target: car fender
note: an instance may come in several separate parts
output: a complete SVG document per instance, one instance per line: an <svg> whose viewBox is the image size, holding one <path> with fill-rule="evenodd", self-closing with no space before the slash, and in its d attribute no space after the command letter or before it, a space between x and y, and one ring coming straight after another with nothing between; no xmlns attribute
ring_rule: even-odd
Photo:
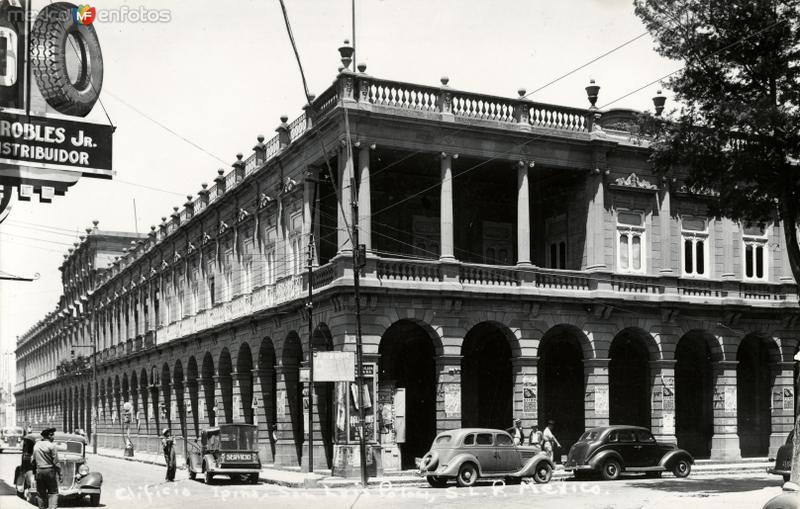
<svg viewBox="0 0 800 509"><path fill-rule="evenodd" d="M447 466L444 468L441 467L441 459L439 468L434 472L428 472L428 475L445 476L456 476L461 466L466 462L471 462L477 465L479 473L482 476L482 471L480 463L474 455L467 453L460 453L450 458L447 462Z"/></svg>
<svg viewBox="0 0 800 509"><path fill-rule="evenodd" d="M681 459L687 459L691 465L695 461L689 452L681 449L675 449L677 450L670 451L663 456L659 463L659 465L667 470L671 469L675 462Z"/></svg>
<svg viewBox="0 0 800 509"><path fill-rule="evenodd" d="M555 464L547 454L542 452L537 454L532 457L523 465L521 469L510 475L513 477L531 477L534 475L538 465L542 462L546 462L551 469L555 471Z"/></svg>
<svg viewBox="0 0 800 509"><path fill-rule="evenodd" d="M80 487L85 487L100 488L103 481L102 474L98 472L91 472L79 480Z"/></svg>
<svg viewBox="0 0 800 509"><path fill-rule="evenodd" d="M206 470L213 472L215 472L217 463L215 457L211 454L207 454L203 456L202 463L206 466Z"/></svg>
<svg viewBox="0 0 800 509"><path fill-rule="evenodd" d="M625 464L620 454L616 451L609 449L601 451L591 457L587 462L593 470L599 470L605 461L610 459L614 459L619 462L624 470Z"/></svg>

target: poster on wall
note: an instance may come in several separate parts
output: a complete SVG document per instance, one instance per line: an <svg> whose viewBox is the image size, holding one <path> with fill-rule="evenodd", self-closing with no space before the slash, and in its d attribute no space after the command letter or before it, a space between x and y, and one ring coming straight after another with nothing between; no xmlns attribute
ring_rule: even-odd
<svg viewBox="0 0 800 509"><path fill-rule="evenodd" d="M446 384L444 394L445 416L449 417L457 417L461 415L461 388L460 384Z"/></svg>
<svg viewBox="0 0 800 509"><path fill-rule="evenodd" d="M662 394L662 409L665 411L673 411L675 407L674 382L674 377L661 377L663 385Z"/></svg>
<svg viewBox="0 0 800 509"><path fill-rule="evenodd" d="M725 396L724 392L715 387L714 389L713 404L713 409L724 409L725 405Z"/></svg>
<svg viewBox="0 0 800 509"><path fill-rule="evenodd" d="M310 421L310 405L309 392L308 388L304 388L302 392L302 406L303 422L303 426L304 433L307 437L310 429L309 419Z"/></svg>
<svg viewBox="0 0 800 509"><path fill-rule="evenodd" d="M394 422L395 418L394 399L395 389L396 385L394 381L388 381L379 383L378 394L378 414L379 420L378 424L379 442L384 445L391 445L395 444L395 429ZM338 413L337 415L337 428L338 426Z"/></svg>
<svg viewBox="0 0 800 509"><path fill-rule="evenodd" d="M205 401L201 398L198 403L198 419L202 421L203 420L205 419Z"/></svg>
<svg viewBox="0 0 800 509"><path fill-rule="evenodd" d="M736 386L726 386L724 393L724 408L726 412L736 412L737 408L737 390Z"/></svg>
<svg viewBox="0 0 800 509"><path fill-rule="evenodd" d="M538 411L537 392L536 377L532 376L523 376L523 414L535 416Z"/></svg>
<svg viewBox="0 0 800 509"><path fill-rule="evenodd" d="M609 409L609 396L608 387L604 386L599 386L595 388L595 414L604 414L608 413Z"/></svg>
<svg viewBox="0 0 800 509"><path fill-rule="evenodd" d="M675 435L675 415L672 413L665 413L662 417L662 434L667 435Z"/></svg>
<svg viewBox="0 0 800 509"><path fill-rule="evenodd" d="M233 399L233 418L234 420L238 420L240 416L240 397L238 396L234 396Z"/></svg>
<svg viewBox="0 0 800 509"><path fill-rule="evenodd" d="M790 411L794 409L794 391L793 387L783 387L783 410L788 410Z"/></svg>
<svg viewBox="0 0 800 509"><path fill-rule="evenodd" d="M276 390L276 412L278 417L285 417L286 413L286 390Z"/></svg>

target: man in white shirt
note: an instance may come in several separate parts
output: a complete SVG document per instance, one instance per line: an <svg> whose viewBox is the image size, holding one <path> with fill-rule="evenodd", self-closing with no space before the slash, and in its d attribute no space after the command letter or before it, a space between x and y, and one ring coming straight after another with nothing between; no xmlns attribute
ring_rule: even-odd
<svg viewBox="0 0 800 509"><path fill-rule="evenodd" d="M554 445L560 449L561 445L553 433L552 429L555 425L555 422L553 420L549 420L547 426L543 432L542 437L544 444L544 450L552 461L554 454Z"/></svg>

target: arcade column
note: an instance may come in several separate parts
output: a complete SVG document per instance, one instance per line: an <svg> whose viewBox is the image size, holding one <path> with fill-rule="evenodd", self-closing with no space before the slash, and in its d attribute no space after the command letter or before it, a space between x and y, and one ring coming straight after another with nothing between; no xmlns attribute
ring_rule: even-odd
<svg viewBox="0 0 800 509"><path fill-rule="evenodd" d="M714 386L713 403L713 419L714 433L712 438L711 459L728 461L741 459L737 421L737 361L720 361L713 364L713 382Z"/></svg>
<svg viewBox="0 0 800 509"><path fill-rule="evenodd" d="M601 359L583 359L584 369L585 392L584 407L584 411L585 429L601 426L605 426L609 424L609 367L610 359L605 358Z"/></svg>
<svg viewBox="0 0 800 509"><path fill-rule="evenodd" d="M461 427L462 413L461 405L462 397L461 368L463 356L457 355L444 354L436 358L436 372L438 376L438 384L436 398L436 433Z"/></svg>
<svg viewBox="0 0 800 509"><path fill-rule="evenodd" d="M273 404L275 400L274 393L275 389L272 384L274 368L270 366L265 368L256 367L253 371L253 422L258 426L259 444L259 453L262 463L275 463L275 445L272 439L272 431L275 424L275 409Z"/></svg>
<svg viewBox="0 0 800 509"><path fill-rule="evenodd" d="M650 387L651 395L651 430L656 439L660 442L677 443L675 423L675 370L676 360L659 360L649 362L650 367L651 381Z"/></svg>
<svg viewBox="0 0 800 509"><path fill-rule="evenodd" d="M298 370L297 366L275 366L276 376L276 439L274 459L276 465L298 467L302 465L302 439L296 440L302 436L299 429L302 425L302 413L296 410L301 410L302 401L292 401L297 399L297 393L294 389L299 382Z"/></svg>

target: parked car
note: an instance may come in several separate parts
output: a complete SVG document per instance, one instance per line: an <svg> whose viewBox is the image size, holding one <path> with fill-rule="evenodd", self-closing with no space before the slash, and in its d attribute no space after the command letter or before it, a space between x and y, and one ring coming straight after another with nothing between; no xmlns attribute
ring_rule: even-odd
<svg viewBox="0 0 800 509"><path fill-rule="evenodd" d="M589 473L600 473L603 479L610 480L616 479L624 472L643 472L651 476L658 476L665 471L670 471L677 477L688 477L695 459L687 452L672 444L659 444L650 431L642 427L617 425L590 429L584 433L570 449L565 466L565 470L574 472L577 478Z"/></svg>
<svg viewBox="0 0 800 509"><path fill-rule="evenodd" d="M791 475L791 465L793 453L793 446L794 430L791 430L784 445L779 448L777 452L774 467L767 467L767 473L784 476L783 477L784 482L788 482Z"/></svg>
<svg viewBox="0 0 800 509"><path fill-rule="evenodd" d="M788 482L783 485L781 493L772 498L764 505L762 509L800 509L800 486L794 483Z"/></svg>
<svg viewBox="0 0 800 509"><path fill-rule="evenodd" d="M101 497L102 475L97 472L91 472L86 460L86 439L79 435L55 433L54 442L58 449L59 464L62 476L59 485L59 500L66 499L80 499L88 496L92 506L99 506ZM14 476L17 495L35 505L37 496L34 472L33 451L35 443L42 437L32 434L27 434L22 441L22 454L20 466L16 467Z"/></svg>
<svg viewBox="0 0 800 509"><path fill-rule="evenodd" d="M0 430L0 453L7 451L21 451L22 445L23 429L20 427L7 427Z"/></svg>
<svg viewBox="0 0 800 509"><path fill-rule="evenodd" d="M455 480L458 486L473 486L480 478L495 479L504 479L509 483L519 483L524 478L533 478L536 483L546 483L550 481L554 467L552 460L537 446L515 446L510 434L502 430L478 428L464 428L451 430L441 433L435 438L430 450L420 461L418 474L425 477L429 484L434 487L445 487L450 480Z"/></svg>
<svg viewBox="0 0 800 509"><path fill-rule="evenodd" d="M223 424L217 427L208 428L201 431L200 442L189 442L189 453L187 459L187 467L190 479L195 479L198 473L203 475L206 483L210 485L215 475L227 475L233 480L238 478L253 484L257 484L261 468L261 463L258 455L257 444L258 429L256 425L246 424Z"/></svg>

